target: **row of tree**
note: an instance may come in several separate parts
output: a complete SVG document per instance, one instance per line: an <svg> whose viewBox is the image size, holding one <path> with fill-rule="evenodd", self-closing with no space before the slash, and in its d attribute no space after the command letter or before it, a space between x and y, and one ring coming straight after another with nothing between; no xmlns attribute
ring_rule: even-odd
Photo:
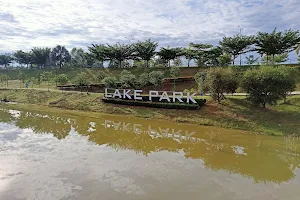
<svg viewBox="0 0 300 200"><path fill-rule="evenodd" d="M29 66L35 65L39 68L43 68L46 66L56 66L60 68L68 63L67 66L84 67L88 66L103 67L103 62L109 61L109 67L117 67L121 68L130 66L128 63L129 60L133 60L137 63L142 60L142 66L149 67L151 61L155 60L153 65L159 65L170 66L171 60L181 62L176 58L184 57L187 61L189 68L191 60L196 60L199 66L228 66L231 62L234 66L234 61L239 55L251 52L257 52L262 56L267 64L271 63L284 61L287 57L289 52L296 50L299 55L300 47L300 31L287 30L283 32L278 32L275 27L272 33L259 32L255 35L250 36L238 34L232 37L225 37L219 42L219 46L214 46L210 44L198 44L190 43L189 48L182 48L178 47L174 48L167 47L163 47L157 52L158 43L154 42L149 39L143 42L140 41L134 44L122 44L118 43L113 45L105 44L93 44L89 47L87 52L80 48L73 48L70 53L64 46L58 45L52 49L48 48L33 48L30 52L25 52L21 50L17 51L13 55L5 54L0 55L0 64L6 67L14 60L21 65L25 65ZM250 55L247 59L249 64L253 64L257 59Z"/></svg>
<svg viewBox="0 0 300 200"><path fill-rule="evenodd" d="M248 94L248 98L252 103L266 107L267 104L272 105L276 104L278 100L283 99L285 103L287 95L295 89L296 85L295 77L293 76L294 72L293 69L285 68L279 68L267 66L264 66L257 69L250 69L243 73L238 73L237 69L231 68L211 68L204 72L198 72L195 76L195 80L198 84L199 91L202 91L210 94L214 100L220 102L225 99L225 94L235 93L238 87L242 88L242 90Z"/></svg>

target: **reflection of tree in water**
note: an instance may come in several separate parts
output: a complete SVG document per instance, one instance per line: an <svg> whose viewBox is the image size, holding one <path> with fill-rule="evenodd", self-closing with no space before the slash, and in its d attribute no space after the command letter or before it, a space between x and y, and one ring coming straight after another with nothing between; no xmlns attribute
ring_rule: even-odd
<svg viewBox="0 0 300 200"><path fill-rule="evenodd" d="M38 113L25 112L21 112L20 118L15 122L18 127L23 129L28 128L32 129L35 133L43 134L44 133L48 133L53 134L56 138L60 139L64 139L69 133L71 129L71 127L67 119L64 119L60 117L56 116L51 116L45 115Z"/></svg>
<svg viewBox="0 0 300 200"><path fill-rule="evenodd" d="M137 134L132 132L123 132L119 130L109 129L102 129L89 135L89 140L96 143L100 145L104 145L105 144L117 150L133 150L138 153L141 153L146 156L154 152L158 152L162 150L168 150L173 152L177 152L179 150L175 141L170 138L153 138L149 135L144 133Z"/></svg>
<svg viewBox="0 0 300 200"><path fill-rule="evenodd" d="M163 137L156 137L145 132L138 134L131 130L127 132L115 127L105 128L103 124L106 119L93 119L85 117L76 116L72 116L73 120L65 116L61 117L43 112L36 113L30 112L21 112L21 116L16 119L10 117L8 113L0 110L1 120L7 121L16 120L16 125L21 128L31 128L37 133L51 133L59 139L65 138L73 127L79 134L88 136L90 141L100 145L106 145L117 150L131 150L146 156L154 152L166 151L173 152L178 152L182 150L187 158L198 159L203 160L205 167L214 170L225 170L231 173L235 173L240 174L246 177L253 178L255 182L271 182L280 183L285 182L295 177L294 170L300 167L299 155L287 151L283 140L277 141L276 145L268 140L265 143L251 135L252 141L248 141L246 136L240 136L232 138L225 137L218 134L195 134L192 139L185 140ZM239 154L232 150L234 146L242 146L245 151ZM142 126L147 127L151 121L145 119L145 122L139 121ZM183 125L173 124L174 128L183 129Z"/></svg>

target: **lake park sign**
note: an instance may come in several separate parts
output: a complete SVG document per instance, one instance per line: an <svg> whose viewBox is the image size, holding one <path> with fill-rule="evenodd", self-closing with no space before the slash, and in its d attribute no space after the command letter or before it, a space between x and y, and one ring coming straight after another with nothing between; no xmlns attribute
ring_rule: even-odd
<svg viewBox="0 0 300 200"><path fill-rule="evenodd" d="M187 92L185 97L183 92L177 92L173 91L173 92L162 91L158 91L150 90L147 97L147 101L153 101L153 98L158 98L159 103L160 102L162 101L172 103L178 102L190 104L190 103L194 104L198 104L197 103L194 98L195 94L197 93L190 94L192 93ZM142 96L143 90L139 90L121 89L110 89L106 88L105 91L105 98L114 98L132 100L136 100L145 101Z"/></svg>

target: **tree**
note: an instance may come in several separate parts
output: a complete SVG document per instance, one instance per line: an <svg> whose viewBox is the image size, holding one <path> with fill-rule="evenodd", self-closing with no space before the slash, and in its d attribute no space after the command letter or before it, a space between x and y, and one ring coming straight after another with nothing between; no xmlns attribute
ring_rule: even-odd
<svg viewBox="0 0 300 200"><path fill-rule="evenodd" d="M170 66L170 61L182 55L183 55L182 48L169 48L171 47L165 48L163 46L157 54L163 59L167 61L169 68Z"/></svg>
<svg viewBox="0 0 300 200"><path fill-rule="evenodd" d="M161 83L162 85L163 77L164 73L160 71L153 71L149 73L149 82L155 86L156 89Z"/></svg>
<svg viewBox="0 0 300 200"><path fill-rule="evenodd" d="M170 76L174 79L173 82L173 90L175 90L176 84L176 80L180 73L180 68L176 66L172 66L170 69Z"/></svg>
<svg viewBox="0 0 300 200"><path fill-rule="evenodd" d="M275 55L280 55L286 53L288 53L296 49L300 41L300 32L298 31L294 31L290 29L285 31L286 32L277 32L275 27L272 33L260 32L258 32L256 43L256 50L262 55L266 55L267 59L267 63L269 60L269 56L275 57Z"/></svg>
<svg viewBox="0 0 300 200"><path fill-rule="evenodd" d="M106 88L116 88L117 86L117 78L113 76L107 76L109 77L105 77L103 80L103 84L104 83Z"/></svg>
<svg viewBox="0 0 300 200"><path fill-rule="evenodd" d="M233 65L235 60L238 56L247 52L251 51L250 47L255 43L255 36L247 36L238 34L232 37L223 37L223 40L219 42L223 50L228 53L232 55L233 57L232 61ZM241 66L241 61L240 64Z"/></svg>
<svg viewBox="0 0 300 200"><path fill-rule="evenodd" d="M299 55L300 51L300 43L298 43L296 49L296 54Z"/></svg>
<svg viewBox="0 0 300 200"><path fill-rule="evenodd" d="M21 87L21 83L23 83L24 84L26 79L26 75L21 71L19 69L18 74L18 78L20 82L20 89Z"/></svg>
<svg viewBox="0 0 300 200"><path fill-rule="evenodd" d="M213 47L213 45L209 44L204 44L200 43L198 44L190 43L191 50L192 49L195 53L195 59L197 60L197 64L199 67L208 66L218 66L219 64L218 58L223 55L223 52L220 46Z"/></svg>
<svg viewBox="0 0 300 200"><path fill-rule="evenodd" d="M73 48L70 53L71 59L72 64L77 67L83 67L87 65L87 61L84 50L81 48Z"/></svg>
<svg viewBox="0 0 300 200"><path fill-rule="evenodd" d="M247 59L246 63L249 65L255 64L258 60L259 58L260 57L254 58L254 55L248 55L250 56L246 56L246 61Z"/></svg>
<svg viewBox="0 0 300 200"><path fill-rule="evenodd" d="M237 88L238 84L236 77L235 79L236 74L232 69L228 68L223 68L218 67L214 68L209 68L206 73L200 72L199 72L195 75L195 79L198 85L199 90L205 92L209 92L212 98L218 102L219 103L221 103L221 100L225 99L225 97L224 93L234 93Z"/></svg>
<svg viewBox="0 0 300 200"><path fill-rule="evenodd" d="M6 88L8 85L7 85L8 76L6 74L2 74L2 73L0 74L0 81L3 84L4 83L6 84ZM5 82L6 82L6 83Z"/></svg>
<svg viewBox="0 0 300 200"><path fill-rule="evenodd" d="M122 85L123 88L134 88L136 85L136 79L135 75L133 75L130 71L126 70L123 70L120 75L120 81Z"/></svg>
<svg viewBox="0 0 300 200"><path fill-rule="evenodd" d="M50 52L50 57L51 61L52 61L56 64L54 65L59 65L60 70L65 63L70 61L71 60L71 56L68 51L64 46L57 45L54 49L53 47L51 54Z"/></svg>
<svg viewBox="0 0 300 200"><path fill-rule="evenodd" d="M268 56L264 56L262 59L262 62L267 65L274 65L278 63L286 62L288 59L288 53L283 53L285 54L277 55L272 56L274 57L268 58Z"/></svg>
<svg viewBox="0 0 300 200"><path fill-rule="evenodd" d="M198 66L218 66L219 64L219 60L218 58L223 55L223 51L222 51L221 47L217 46L218 47L213 47L210 49L203 52L202 53L200 59L198 59Z"/></svg>
<svg viewBox="0 0 300 200"><path fill-rule="evenodd" d="M82 91L83 87L87 86L89 83L88 79L88 75L84 72L81 72L77 77L75 81L76 84L79 88L80 86L80 90L82 94Z"/></svg>
<svg viewBox="0 0 300 200"><path fill-rule="evenodd" d="M90 55L93 60L97 60L103 63L104 61L109 59L109 48L102 44L98 45L96 44L92 44L92 47L88 47L88 49L90 53ZM111 55L112 57L114 56L112 55Z"/></svg>
<svg viewBox="0 0 300 200"><path fill-rule="evenodd" d="M192 61L192 60L197 58L197 51L191 48L191 46L190 46L187 48L183 49L183 55L187 61L188 67L190 67L190 61Z"/></svg>
<svg viewBox="0 0 300 200"><path fill-rule="evenodd" d="M46 71L40 74L40 82L44 81L47 82L48 90L49 92L49 86L51 79L52 81L53 76L52 72Z"/></svg>
<svg viewBox="0 0 300 200"><path fill-rule="evenodd" d="M9 54L0 54L0 65L4 65L4 66L6 69L8 65L13 61L13 57Z"/></svg>
<svg viewBox="0 0 300 200"><path fill-rule="evenodd" d="M25 64L25 66L26 64L28 68L29 64L31 64L32 60L32 56L30 52L29 53L25 52L24 52L21 50L20 50L16 52L15 51L14 56L15 60L21 65Z"/></svg>
<svg viewBox="0 0 300 200"><path fill-rule="evenodd" d="M230 65L231 61L231 55L225 53L225 54L222 55L217 58L219 65L220 66L226 66Z"/></svg>
<svg viewBox="0 0 300 200"><path fill-rule="evenodd" d="M64 85L68 83L68 76L64 74L61 74L57 76L56 81L58 83L61 85Z"/></svg>
<svg viewBox="0 0 300 200"><path fill-rule="evenodd" d="M134 46L129 44L127 45L122 44L118 43L114 45L107 45L108 47L107 57L111 60L117 60L119 68L122 68L122 62L125 60L133 58Z"/></svg>
<svg viewBox="0 0 300 200"><path fill-rule="evenodd" d="M104 68L103 62L98 60L96 60L92 65L93 68Z"/></svg>
<svg viewBox="0 0 300 200"><path fill-rule="evenodd" d="M244 90L249 94L248 98L252 103L263 106L265 108L267 104L274 105L279 100L286 97L287 93L295 88L295 83L290 73L287 69L283 69L271 67L261 67L263 68L248 70L244 75L242 81L242 86Z"/></svg>
<svg viewBox="0 0 300 200"><path fill-rule="evenodd" d="M154 55L155 55L155 51L159 43L153 42L149 39L144 42L137 42L134 46L136 55L135 55L138 59L142 59L142 60L146 61L146 67L149 67L149 62Z"/></svg>
<svg viewBox="0 0 300 200"><path fill-rule="evenodd" d="M49 57L51 50L50 48L41 48L35 47L31 50L32 54L32 62L37 65L38 65L41 70L45 65L47 61L49 58Z"/></svg>
<svg viewBox="0 0 300 200"><path fill-rule="evenodd" d="M295 75L298 73L294 72L294 69L283 68L285 69L281 69L282 77L282 82L280 87L282 90L282 98L284 99L284 103L286 103L286 99L288 94L296 89L296 79Z"/></svg>

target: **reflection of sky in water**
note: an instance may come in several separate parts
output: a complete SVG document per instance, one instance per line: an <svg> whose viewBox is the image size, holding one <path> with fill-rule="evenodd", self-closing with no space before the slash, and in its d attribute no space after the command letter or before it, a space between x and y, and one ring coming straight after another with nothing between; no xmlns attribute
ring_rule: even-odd
<svg viewBox="0 0 300 200"><path fill-rule="evenodd" d="M270 182L254 184L253 179L239 174L246 165L237 162L239 158L249 158L252 154L251 162L267 162L275 157L263 159L257 159L267 149L262 149L254 154L251 149L236 145L230 146L230 154L220 152L212 156L205 156L201 159L190 159L194 156L187 157L189 147L193 148L196 144L192 143L183 150L179 146L177 151L172 152L165 150L169 143L162 143L159 151L145 155L132 150L135 148L114 148L108 144L98 145L90 141L88 137L77 133L74 128L64 137L60 140L50 134L35 134L30 128L20 129L15 126L0 122L0 199L8 200L13 199L39 199L43 200L64 199L133 199L134 195L138 199L200 199L223 199L227 200L254 199L262 200L269 199L278 199L296 200L300 195L299 187L300 181L298 176L280 184ZM103 136L99 127L100 122L93 122L89 121L85 129L88 133L99 134L99 139L116 134L111 143L123 137L120 133L112 131ZM227 159L232 159L228 162L237 163L238 168L229 172L222 169L221 159L223 155ZM280 168L270 166L263 163L256 163L262 167L258 170L274 170L274 174L281 173ZM209 138L198 140L209 148L213 148L215 144L208 144ZM68 118L60 118L65 122L71 123L75 126L75 122ZM40 114L48 119L58 120L58 118ZM294 169L293 174L300 174L299 169ZM134 146L133 143L124 145L129 147ZM146 144L151 140L141 141ZM182 141L175 140L181 145ZM266 153L272 154L271 150ZM225 162L223 168L227 167ZM162 140L158 137L158 142ZM220 139L214 136L216 140Z"/></svg>

